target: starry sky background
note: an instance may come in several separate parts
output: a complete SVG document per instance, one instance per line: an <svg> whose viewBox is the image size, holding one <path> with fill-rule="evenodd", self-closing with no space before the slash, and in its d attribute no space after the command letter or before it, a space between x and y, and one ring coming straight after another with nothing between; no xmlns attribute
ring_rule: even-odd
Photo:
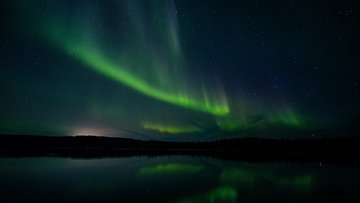
<svg viewBox="0 0 360 203"><path fill-rule="evenodd" d="M198 1L190 0L176 1L96 0L92 1L78 0L10 0L0 2L0 133L54 135L94 135L127 137L139 139L182 140L210 140L237 137L269 137L298 138L319 136L328 134L343 135L356 131L356 124L359 120L359 80L356 73L359 66L358 53L359 43L359 11L354 1L287 1L281 0L265 1Z"/></svg>

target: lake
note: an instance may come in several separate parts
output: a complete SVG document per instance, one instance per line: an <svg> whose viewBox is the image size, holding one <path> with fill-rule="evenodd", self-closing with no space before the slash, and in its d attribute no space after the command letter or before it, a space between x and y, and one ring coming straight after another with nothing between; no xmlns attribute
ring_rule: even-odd
<svg viewBox="0 0 360 203"><path fill-rule="evenodd" d="M251 163L221 160L202 157L178 156L160 156L158 157L104 158L94 159L81 159L50 157L16 158L0 158L0 202L136 202L187 203L210 202L345 202L360 202L360 166L329 165L321 162L299 163L270 162L266 163Z"/></svg>

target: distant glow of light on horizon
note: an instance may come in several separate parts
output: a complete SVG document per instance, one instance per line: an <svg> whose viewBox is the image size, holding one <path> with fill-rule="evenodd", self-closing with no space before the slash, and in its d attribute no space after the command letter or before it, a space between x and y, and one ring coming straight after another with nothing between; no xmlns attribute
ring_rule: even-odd
<svg viewBox="0 0 360 203"><path fill-rule="evenodd" d="M102 129L86 127L82 128L77 128L72 131L72 136L86 135L87 137L87 135L98 136L105 136L109 135L109 131Z"/></svg>

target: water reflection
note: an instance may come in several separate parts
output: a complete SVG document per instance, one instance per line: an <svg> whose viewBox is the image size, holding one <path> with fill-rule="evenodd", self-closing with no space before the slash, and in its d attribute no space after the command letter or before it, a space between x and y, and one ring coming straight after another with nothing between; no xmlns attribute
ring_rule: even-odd
<svg viewBox="0 0 360 203"><path fill-rule="evenodd" d="M185 198L182 200L175 202L178 203L199 203L212 202L210 203L217 202L236 202L237 198L237 192L235 189L235 188L228 186L223 186L209 192L202 194L194 196L196 197Z"/></svg>
<svg viewBox="0 0 360 203"><path fill-rule="evenodd" d="M0 202L170 202L174 203L223 202L262 202L272 200L279 202L313 202L350 201L358 199L357 192L357 186L360 179L358 175L359 167L331 166L318 165L313 163L303 164L294 163L290 164L282 163L246 163L180 156L148 158L144 157L95 159L45 158L0 158Z"/></svg>
<svg viewBox="0 0 360 203"><path fill-rule="evenodd" d="M225 168L222 173L220 177L221 183L234 185L241 184L253 184L257 182L268 182L282 186L290 187L305 188L310 188L314 177L311 175L306 174L302 175L301 174L293 175L289 177L284 177L284 175L280 175L272 173L271 170L260 172L253 171L247 170L240 167L238 168Z"/></svg>
<svg viewBox="0 0 360 203"><path fill-rule="evenodd" d="M139 171L140 174L145 175L150 174L148 175L159 173L168 173L175 172L184 173L182 172L189 173L196 173L200 171L203 167L201 166L188 164L176 163L166 163L162 164L159 164L154 166L146 167L142 167Z"/></svg>

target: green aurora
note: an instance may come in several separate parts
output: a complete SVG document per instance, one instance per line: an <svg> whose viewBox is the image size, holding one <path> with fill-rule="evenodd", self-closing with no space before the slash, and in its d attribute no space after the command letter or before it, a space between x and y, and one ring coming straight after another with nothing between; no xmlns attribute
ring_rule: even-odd
<svg viewBox="0 0 360 203"><path fill-rule="evenodd" d="M212 42L205 37L202 42L202 34L193 30L198 26L204 28L209 27L189 17L182 9L187 6L177 1L117 1L112 3L111 12L106 12L99 1L88 2L80 6L78 2L72 5L59 1L49 2L43 12L29 12L34 8L41 7L37 1L16 1L11 4L17 20L14 28L8 29L6 33L14 33L29 43L39 45L37 57L41 59L37 64L40 68L33 67L24 81L23 67L27 66L21 64L2 75L14 75L14 79L4 78L4 86L9 87L5 96L15 101L12 108L6 106L0 124L0 129L5 133L15 133L63 135L90 134L109 136L133 137L132 132L136 132L140 139L205 140L236 136L264 136L277 137L296 132L294 136L301 135L311 136L318 130L338 127L344 124L333 116L313 110L309 102L301 102L306 98L297 99L303 96L286 83L280 84L281 75L291 75L290 67L284 66L281 73L277 72L265 63L246 58L239 60L250 61L239 65L236 74L232 72L236 63L228 63L236 58L224 56L234 54L221 49L216 52L219 58L211 58L209 50L198 50L197 44ZM249 52L253 49L244 43L243 47L238 44L237 49ZM51 108L51 112L65 115L49 118L49 114L36 112L48 112ZM24 109L14 112L9 110L15 108L20 109L27 106L32 110L30 114ZM35 96L41 102L27 101ZM21 101L29 102L28 105L17 104ZM215 65L227 70L216 70ZM211 66L210 60L216 64ZM226 42L227 36L222 36Z"/></svg>
<svg viewBox="0 0 360 203"><path fill-rule="evenodd" d="M135 46L133 55L126 59L131 65L127 65L122 61L106 55L106 53L97 42L96 30L92 27L87 30L83 28L78 30L74 27L63 27L61 23L57 24L46 22L40 25L40 33L45 34L44 38L70 56L78 60L90 69L104 76L130 88L144 95L161 101L198 111L220 116L229 114L230 110L228 105L226 99L221 97L215 98L210 97L207 89L203 88L194 91L190 91L195 86L192 81L186 77L184 67L186 63L181 60L181 54L179 48L178 35L175 28L177 24L174 18L168 18L167 22L159 25L166 28L155 33L160 35L164 32L164 38L159 39L159 44L163 45L166 47L158 51L156 47L151 47L151 42L146 37L135 33L140 29L145 32L143 29L138 27L139 22L133 22L135 37L134 42L142 41L141 45L137 43L124 47L121 45L114 50L119 53L128 52L128 46ZM157 12L161 13L164 8L149 15L158 15ZM137 11L132 17L138 20ZM139 60L133 56L143 57ZM147 72L145 76L139 72ZM216 95L223 95L219 91ZM170 15L174 10L169 13L163 15ZM161 52L148 54L155 51ZM150 22L155 26L156 22ZM137 69L138 74L133 70ZM135 58L130 61L129 58Z"/></svg>
<svg viewBox="0 0 360 203"><path fill-rule="evenodd" d="M166 48L159 53L149 54L141 50L157 50L151 44L145 36L141 36L135 31L135 41L140 41L145 44L137 44L131 46L136 46L134 55L128 57L123 61L132 61L127 64L119 59L115 59L106 55L106 51L101 49L103 46L96 44L98 37L95 29L87 30L77 30L76 26L72 27L64 27L60 24L49 23L47 22L41 25L42 33L45 33L45 37L50 42L74 59L78 60L91 70L119 83L121 85L125 85L146 96L174 105L201 112L212 114L218 127L224 131L235 131L252 128L251 116L252 112L248 112L244 108L250 107L249 103L238 110L235 105L231 107L226 96L224 91L214 93L213 95L223 95L220 97L210 97L208 92L214 92L214 90L221 90L221 88L206 89L204 83L197 84L192 80L187 78L186 63L180 60L181 54L179 40L179 35L174 27L177 27L176 18L168 18L161 26L166 28L155 33L167 36L160 39L159 44L165 45ZM266 119L269 124L299 127L303 125L300 119L290 107L265 110L267 116ZM203 131L196 126L190 125L179 127L175 127L170 124L164 123L155 124L146 122L142 126L144 130L156 131L163 134L197 133ZM120 45L116 48L111 48L118 52L122 53L125 48ZM137 74L138 70L147 72L152 77L147 77L142 74ZM143 55L142 59L136 62L134 56ZM138 27L139 22L132 21L134 27ZM158 15L165 12L161 11L149 15ZM133 14L133 18L138 19L137 14ZM165 72L163 70L173 69L174 70ZM73 37L75 36L82 36L81 38ZM200 90L193 87L201 87ZM158 58L160 61L153 60ZM232 101L233 104L238 101ZM133 61L129 60L134 57ZM73 34L73 32L81 34ZM239 111L241 115L239 119ZM149 22L155 24L155 22Z"/></svg>

